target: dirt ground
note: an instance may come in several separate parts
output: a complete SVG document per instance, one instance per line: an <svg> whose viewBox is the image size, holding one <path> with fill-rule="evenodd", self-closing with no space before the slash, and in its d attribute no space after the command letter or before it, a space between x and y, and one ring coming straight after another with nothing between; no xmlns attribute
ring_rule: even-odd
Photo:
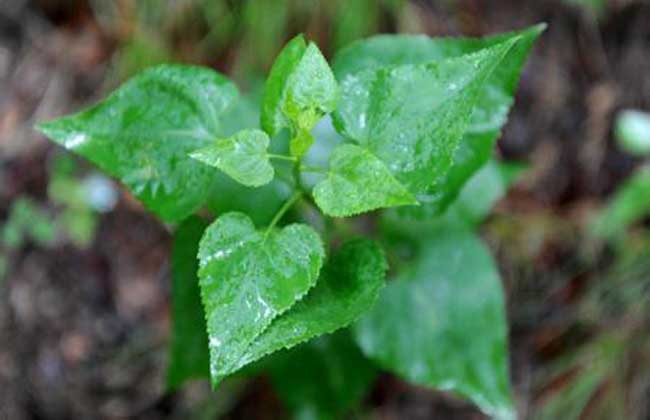
<svg viewBox="0 0 650 420"><path fill-rule="evenodd" d="M454 2L411 1L413 9L422 15L422 30L433 35L480 35L519 28L542 21L549 25L534 51L520 84L515 106L498 148L503 157L529 162L531 169L500 204L482 231L497 256L507 291L513 381L521 415L532 418L542 404L576 374L574 370L554 381L541 380L556 359L621 326L617 323L584 320L582 308L613 260L611 249L592 243L585 233L585 221L641 162L615 148L611 122L618 111L625 108L650 108L650 1L611 1L600 19L563 1L467 0ZM0 285L0 419L101 419L216 418L281 418L286 414L264 377L234 384L214 398L205 383L195 383L172 395L163 391L169 323L170 232L122 191L117 207L99 217L96 234L89 247L82 248L64 240L45 247L29 241L16 249L6 250L10 265ZM36 121L70 112L101 97L114 83L112 68L120 42L120 33L106 33L87 2L0 0L0 224L8 218L12 201L27 195L52 213L57 207L48 201L48 184L53 160L63 153L31 128ZM448 395L412 386L384 373L364 403L374 419L479 419L483 416L470 405ZM622 402L633 406L630 419L650 417L650 385L641 381L632 385ZM228 50L216 58L193 57L227 73L233 69ZM379 27L384 31L396 30L396 23L386 16ZM647 317L634 325L647 331ZM583 418L590 418L588 401ZM647 303L647 293L638 298Z"/></svg>

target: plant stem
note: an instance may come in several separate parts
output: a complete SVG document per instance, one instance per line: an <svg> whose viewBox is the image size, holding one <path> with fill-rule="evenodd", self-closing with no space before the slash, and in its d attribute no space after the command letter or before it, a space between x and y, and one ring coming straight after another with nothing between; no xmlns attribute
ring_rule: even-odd
<svg viewBox="0 0 650 420"><path fill-rule="evenodd" d="M307 166L304 165L300 167L300 170L304 172L319 173L327 173L327 169L325 168L309 166Z"/></svg>
<svg viewBox="0 0 650 420"><path fill-rule="evenodd" d="M271 159L284 160L286 161L297 162L297 158L295 156L291 156L275 154L267 154L267 156Z"/></svg>
<svg viewBox="0 0 650 420"><path fill-rule="evenodd" d="M302 195L302 191L295 191L292 195L284 204L275 215L266 230L264 234L264 240L269 235L271 231L279 221L282 217L295 203Z"/></svg>
<svg viewBox="0 0 650 420"><path fill-rule="evenodd" d="M303 162L299 161L294 165L293 170L293 175L296 187L298 188L298 190L306 194L307 194L307 190L304 186L302 182L301 171L302 163Z"/></svg>

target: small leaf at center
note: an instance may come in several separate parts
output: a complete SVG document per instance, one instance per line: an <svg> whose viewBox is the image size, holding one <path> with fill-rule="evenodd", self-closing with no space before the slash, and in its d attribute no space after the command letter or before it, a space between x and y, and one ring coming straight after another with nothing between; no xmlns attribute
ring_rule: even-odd
<svg viewBox="0 0 650 420"><path fill-rule="evenodd" d="M190 153L191 157L211 166L217 167L238 182L246 186L255 187L267 184L274 178L274 170L269 160L267 152L270 140L265 132L255 129L247 129L239 132L230 137L217 139L214 143Z"/></svg>
<svg viewBox="0 0 650 420"><path fill-rule="evenodd" d="M314 187L314 197L317 204L327 215L338 217L345 217L380 208L403 205L417 204L415 197L398 181L394 177L384 163L368 151L358 146L350 144L344 144L336 148L331 156L328 177Z"/></svg>
<svg viewBox="0 0 650 420"><path fill-rule="evenodd" d="M285 127L291 131L291 138L290 150L293 156L302 156L309 148L313 142L310 132L319 120L326 114L334 110L339 98L339 91L337 82L326 60L318 48L314 43L307 44L303 36L299 35L290 41L277 58L271 70L266 86L263 99L261 120L263 129L270 135L274 136Z"/></svg>

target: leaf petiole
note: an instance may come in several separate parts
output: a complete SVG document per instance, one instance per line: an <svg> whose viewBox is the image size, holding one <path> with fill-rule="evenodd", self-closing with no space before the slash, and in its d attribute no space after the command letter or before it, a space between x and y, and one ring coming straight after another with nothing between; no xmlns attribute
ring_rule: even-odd
<svg viewBox="0 0 650 420"><path fill-rule="evenodd" d="M272 230L285 213L289 210L302 195L303 193L300 191L295 191L292 195L277 212L268 226L264 234L264 239L266 239Z"/></svg>

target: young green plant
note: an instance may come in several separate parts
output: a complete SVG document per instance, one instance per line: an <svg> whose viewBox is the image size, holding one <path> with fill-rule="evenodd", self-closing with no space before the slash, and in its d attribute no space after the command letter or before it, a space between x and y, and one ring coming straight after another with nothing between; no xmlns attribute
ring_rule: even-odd
<svg viewBox="0 0 650 420"><path fill-rule="evenodd" d="M215 387L228 376L281 349L296 348L296 354L320 354L317 347L340 348L347 356L330 354L324 361L338 377L354 377L349 361L368 358L382 368L418 384L455 391L473 400L487 413L507 419L514 416L507 366L507 331L500 280L495 265L474 230L507 186L509 172L491 159L495 142L506 120L523 64L543 25L483 39L433 39L423 36L382 35L353 43L336 54L332 69L316 45L299 35L288 43L273 65L262 96L260 126L249 120L251 104L227 78L207 68L167 64L141 72L102 102L81 113L40 124L39 129L56 142L85 157L123 182L149 209L166 222L178 223L173 252L174 320L169 385L177 388L186 378L209 375ZM333 399L326 404L306 387L301 399L320 416L335 416L355 402L339 396L335 381L322 381ZM366 367L368 380L346 380L338 384L358 400L371 382L373 368ZM343 222L335 219L372 212L377 225L373 240L349 236L351 232L367 232L368 217ZM210 225L192 215L206 206L219 216ZM320 374L325 369L314 366L295 376L295 381L320 382L307 373ZM277 379L286 361L268 368L285 396L287 381ZM384 287L388 261L394 262L389 285ZM316 138L320 123L330 135ZM352 325L349 330L310 341ZM288 397L291 407L298 409L297 398ZM337 238L336 245L322 238Z"/></svg>

